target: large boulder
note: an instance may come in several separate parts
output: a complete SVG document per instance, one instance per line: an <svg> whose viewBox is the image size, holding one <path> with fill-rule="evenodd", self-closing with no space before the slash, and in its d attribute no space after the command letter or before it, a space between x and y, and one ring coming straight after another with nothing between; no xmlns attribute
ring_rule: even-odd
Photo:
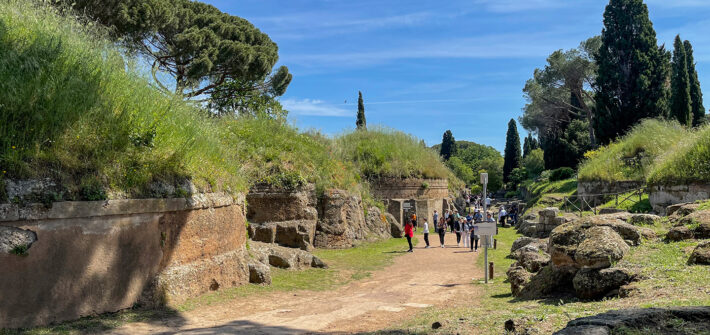
<svg viewBox="0 0 710 335"><path fill-rule="evenodd" d="M565 328L553 334L556 335L576 335L641 334L710 334L710 306L704 307L682 307L615 310L592 316L579 318L568 322ZM682 323L681 329L677 326Z"/></svg>
<svg viewBox="0 0 710 335"><path fill-rule="evenodd" d="M567 293L572 286L572 280L576 272L576 269L568 267L561 268L557 267L552 264L549 264L541 269L540 271L530 277L528 282L521 288L519 290L517 297L524 299L535 299L540 298L554 294L562 294Z"/></svg>
<svg viewBox="0 0 710 335"><path fill-rule="evenodd" d="M539 271L550 263L550 255L539 250L533 251L520 253L518 260L519 264L528 271L534 273ZM527 246L521 249L529 247Z"/></svg>
<svg viewBox="0 0 710 335"><path fill-rule="evenodd" d="M596 269L586 268L578 271L573 279L573 286L578 297L584 299L595 299L603 297L618 290L621 286L629 283L634 280L635 276L631 271L623 268L608 268L600 270Z"/></svg>
<svg viewBox="0 0 710 335"><path fill-rule="evenodd" d="M677 226L671 228L666 235L666 239L670 241L680 241L694 238L694 233L689 227L685 226Z"/></svg>
<svg viewBox="0 0 710 335"><path fill-rule="evenodd" d="M536 238L524 236L515 240L512 245L511 249L511 253L512 253L521 248L530 244L538 246L538 248L543 247L543 251L546 251L546 242L543 240Z"/></svg>
<svg viewBox="0 0 710 335"><path fill-rule="evenodd" d="M624 241L619 234L609 227L601 226L588 228L584 233L584 239L577 247L574 257L575 265L583 267L593 268L597 269L610 267L612 263L619 262L628 251L629 247Z"/></svg>
<svg viewBox="0 0 710 335"><path fill-rule="evenodd" d="M667 207L666 211L666 215L670 218L670 220L674 222L679 220L688 215L698 210L701 204L695 203L684 203L682 204L672 205Z"/></svg>
<svg viewBox="0 0 710 335"><path fill-rule="evenodd" d="M516 263L514 263L506 272L508 280L511 286L511 291L514 296L519 296L522 290L529 282L533 274L529 272L524 268Z"/></svg>
<svg viewBox="0 0 710 335"><path fill-rule="evenodd" d="M653 214L632 214L628 220L626 221L629 223L635 225L653 225L656 221L660 221L661 217Z"/></svg>
<svg viewBox="0 0 710 335"><path fill-rule="evenodd" d="M692 229L694 237L700 239L710 238L710 210L704 210L691 213L685 216L678 221L680 224L693 227Z"/></svg>
<svg viewBox="0 0 710 335"><path fill-rule="evenodd" d="M619 228L621 232L629 233L626 226L633 227L627 224L618 222L594 219L585 219L580 221L559 226L551 232L548 249L551 256L552 263L559 267L570 267L581 268L585 267L600 268L609 267L612 263L621 259L629 249L624 239L614 228ZM641 240L637 230L638 236L637 240Z"/></svg>
<svg viewBox="0 0 710 335"><path fill-rule="evenodd" d="M687 264L693 265L695 264L710 265L710 241L705 241L696 246L689 259Z"/></svg>

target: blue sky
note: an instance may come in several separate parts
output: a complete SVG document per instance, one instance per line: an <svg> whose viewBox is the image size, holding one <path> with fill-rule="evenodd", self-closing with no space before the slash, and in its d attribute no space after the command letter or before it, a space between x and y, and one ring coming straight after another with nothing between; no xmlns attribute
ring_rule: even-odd
<svg viewBox="0 0 710 335"><path fill-rule="evenodd" d="M449 0L445 1L417 0L373 0L351 1L327 0L206 0L221 10L247 19L271 37L279 46L280 64L287 65L295 77L281 101L290 112L289 119L301 129L314 128L332 135L354 128L358 90L363 91L368 125L378 124L405 131L425 140L428 145L439 143L445 130L450 129L457 140L475 141L503 150L508 119L520 116L525 102L521 89L536 67L544 66L546 57L555 50L576 47L582 40L601 33L603 12L607 0ZM710 92L710 25L710 0L646 0L660 42L671 47L676 33L693 43L701 84L706 93ZM706 108L710 103L710 95L706 95ZM520 127L521 137L526 132Z"/></svg>

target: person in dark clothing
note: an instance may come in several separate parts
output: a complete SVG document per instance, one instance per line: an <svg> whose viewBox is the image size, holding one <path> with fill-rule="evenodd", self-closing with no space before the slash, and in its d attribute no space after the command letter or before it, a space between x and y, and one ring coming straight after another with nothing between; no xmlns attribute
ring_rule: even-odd
<svg viewBox="0 0 710 335"><path fill-rule="evenodd" d="M454 223L454 230L456 234L457 241L457 245L460 246L461 238L461 229L462 229L460 220L459 222L457 219Z"/></svg>
<svg viewBox="0 0 710 335"><path fill-rule="evenodd" d="M475 224L471 224L470 227L470 247L471 251L473 251L477 252L478 246L479 236L475 234L475 227L474 229Z"/></svg>
<svg viewBox="0 0 710 335"><path fill-rule="evenodd" d="M445 234L446 234L447 226L446 220L442 217L439 221L438 226L438 232L440 240L440 244L441 248L444 248Z"/></svg>

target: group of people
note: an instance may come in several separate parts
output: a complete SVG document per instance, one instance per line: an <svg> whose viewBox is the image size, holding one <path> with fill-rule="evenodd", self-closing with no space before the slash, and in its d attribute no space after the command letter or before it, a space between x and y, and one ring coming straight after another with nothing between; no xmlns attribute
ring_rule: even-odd
<svg viewBox="0 0 710 335"><path fill-rule="evenodd" d="M460 247L463 241L464 248L470 248L471 252L477 252L479 243L480 237L477 233L477 223L486 222L496 222L491 213L486 211L486 217L483 216L482 211L478 206L474 206L473 211L471 211L465 216L460 215L456 209L451 213L448 209L442 216L435 210L433 214L434 231L439 235L440 245L441 249L445 247L444 243L446 231L456 234L457 246ZM408 218L404 227L405 233L409 246L408 252L413 252L412 238L414 233L417 229L417 218L415 213L409 218ZM429 236L430 228L427 218L424 218L422 225L424 240L426 244L425 248L430 248Z"/></svg>

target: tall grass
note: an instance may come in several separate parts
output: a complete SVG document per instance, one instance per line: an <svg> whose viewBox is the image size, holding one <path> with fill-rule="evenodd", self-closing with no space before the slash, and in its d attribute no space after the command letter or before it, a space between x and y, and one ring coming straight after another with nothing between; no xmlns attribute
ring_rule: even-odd
<svg viewBox="0 0 710 335"><path fill-rule="evenodd" d="M659 158L669 151L681 146L684 141L691 140L694 136L692 132L687 130L675 122L650 119L642 122L636 126L627 135L616 141L587 155L589 158L581 164L578 174L579 181L591 181L596 180L613 182L631 180L644 181L651 171Z"/></svg>
<svg viewBox="0 0 710 335"><path fill-rule="evenodd" d="M5 0L0 3L0 186L8 179L49 178L63 186L61 199L94 200L101 198L173 196L154 185L182 185L188 179L201 191L245 192L254 183L266 183L287 188L313 182L320 189L334 187L367 192L367 187L361 176L449 178L456 180L434 152L420 145L418 140L410 135L383 128L329 138L314 132L304 133L282 121L266 119L213 118L199 106L159 92L132 59L103 37L99 28L57 10L39 1Z"/></svg>
<svg viewBox="0 0 710 335"><path fill-rule="evenodd" d="M689 136L685 138L660 158L648 177L648 182L653 185L666 184L691 183L695 183L699 182L706 183L710 182L710 124L697 130L693 136Z"/></svg>

